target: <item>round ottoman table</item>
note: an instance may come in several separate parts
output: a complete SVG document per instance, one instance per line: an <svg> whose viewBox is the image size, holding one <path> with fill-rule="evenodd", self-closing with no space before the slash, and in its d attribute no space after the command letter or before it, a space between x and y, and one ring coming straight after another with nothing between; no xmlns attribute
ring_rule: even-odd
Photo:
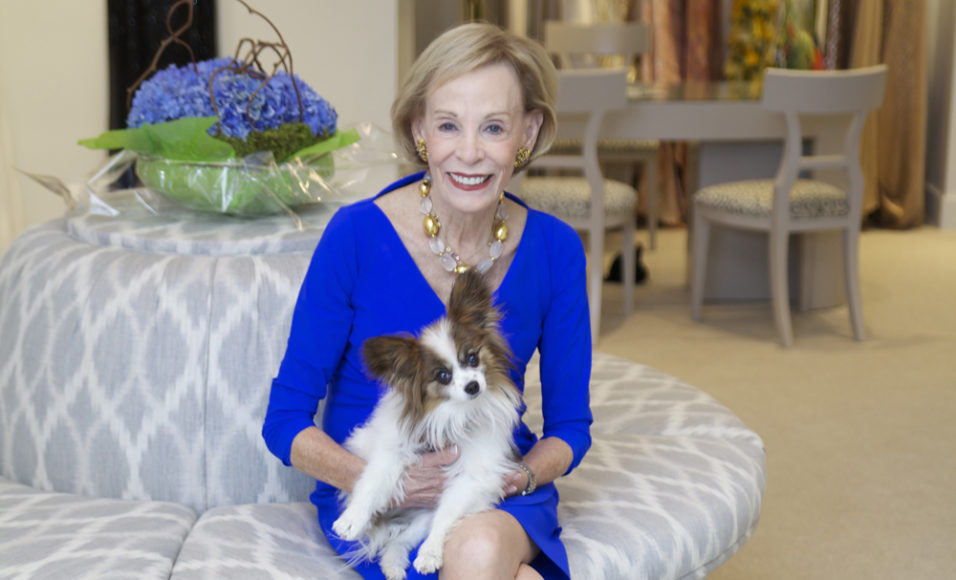
<svg viewBox="0 0 956 580"><path fill-rule="evenodd" d="M169 214L126 216L73 215L30 229L15 240L0 262L0 501L0 537L16 538L15 553L70 562L70 572L83 577L82 538L124 546L104 537L103 519L93 518L80 527L75 514L86 509L108 514L129 540L151 525L134 514L174 513L182 505L181 530L156 541L158 577L184 578L245 576L352 578L321 537L308 496L315 482L271 457L259 436L270 384L283 355L298 290L323 227L337 206L321 205L301 214L303 228L285 216L246 220ZM733 413L699 390L645 366L595 352L592 377L593 447L578 469L557 483L561 494L560 515L574 578L613 580L699 578L720 565L748 540L759 518L766 476L763 443ZM535 364L529 366L526 397L532 410L539 406ZM33 536L19 533L15 522L46 518ZM150 551L145 533L130 557ZM40 569L19 556L18 569ZM529 424L540 431L540 417L529 416Z"/></svg>

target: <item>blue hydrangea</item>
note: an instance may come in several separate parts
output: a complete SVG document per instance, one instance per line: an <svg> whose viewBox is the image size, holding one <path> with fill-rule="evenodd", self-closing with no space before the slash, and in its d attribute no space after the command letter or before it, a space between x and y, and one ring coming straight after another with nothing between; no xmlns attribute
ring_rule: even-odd
<svg viewBox="0 0 956 580"><path fill-rule="evenodd" d="M299 108L291 76L283 71L277 72L254 98L247 112L250 97L261 84L262 80L227 69L216 75L212 91L218 108L222 131L226 136L245 139L250 131L275 128L282 124L299 122ZM126 124L130 128L170 121L186 117L214 116L216 112L210 102L208 88L209 79L216 70L230 64L232 58L220 58L197 62L196 71L191 64L180 67L172 65L158 72L141 84L134 96ZM296 83L302 103L302 121L310 127L314 136L330 136L336 132L337 113L334 108L296 75ZM215 134L217 125L213 125L209 132Z"/></svg>

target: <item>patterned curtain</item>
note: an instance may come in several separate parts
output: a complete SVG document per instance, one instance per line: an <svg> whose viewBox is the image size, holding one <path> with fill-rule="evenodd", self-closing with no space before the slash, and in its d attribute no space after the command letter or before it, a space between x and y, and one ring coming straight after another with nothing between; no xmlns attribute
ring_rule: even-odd
<svg viewBox="0 0 956 580"><path fill-rule="evenodd" d="M652 62L642 70L643 80L670 83L688 80L715 80L721 78L722 36L720 32L721 0L643 0L638 18L652 24L654 35ZM661 143L659 158L660 221L665 224L677 225L686 222L688 202L688 177L690 168L689 151L686 143Z"/></svg>
<svg viewBox="0 0 956 580"><path fill-rule="evenodd" d="M108 12L110 99L110 129L124 128L127 112L127 90L149 67L162 41L170 35L167 29L167 15L170 9L179 0L108 0ZM215 0L198 0L192 2L193 16L192 25L181 37L192 49L198 61L216 56ZM184 48L171 43L169 48L164 51L157 66L160 69L174 63L180 65L190 62L190 55ZM181 5L172 15L171 23L174 31L186 23L187 8Z"/></svg>
<svg viewBox="0 0 956 580"><path fill-rule="evenodd" d="M869 118L862 137L861 152L866 183L863 212L871 225L892 228L916 227L923 223L925 207L925 143L927 115L926 52L925 40L927 7L925 0L857 0L852 46L849 59L851 67L869 66L881 63L888 64L888 75L883 106Z"/></svg>

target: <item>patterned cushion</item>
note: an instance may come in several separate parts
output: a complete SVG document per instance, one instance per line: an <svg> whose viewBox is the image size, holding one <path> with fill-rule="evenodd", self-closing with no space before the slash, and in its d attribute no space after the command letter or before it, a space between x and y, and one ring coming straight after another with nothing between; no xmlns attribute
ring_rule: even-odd
<svg viewBox="0 0 956 580"><path fill-rule="evenodd" d="M769 217L771 213L773 190L773 180L749 180L719 184L703 188L694 195L694 202L697 206L709 208L740 215L745 215ZM849 210L844 190L826 183L812 180L801 179L796 182L791 192L791 216L796 219L842 216L847 215Z"/></svg>
<svg viewBox="0 0 956 580"><path fill-rule="evenodd" d="M196 518L193 511L179 504L91 498L67 494L43 492L0 478L0 578L58 579L66 578L127 579L168 578L182 543Z"/></svg>
<svg viewBox="0 0 956 580"><path fill-rule="evenodd" d="M766 480L765 451L760 437L746 426L731 411L705 393L651 368L595 351L592 374L591 403L594 416L592 448L577 469L557 483L561 496L559 511L573 578L601 578L605 580L628 580L636 578L702 578L732 555L751 537L759 519ZM538 374L535 365L529 365L525 397L530 410L540 407L540 384L532 378ZM540 433L540 417L529 417L529 423Z"/></svg>
<svg viewBox="0 0 956 580"><path fill-rule="evenodd" d="M544 212L566 219L585 219L590 215L591 199L589 183L582 177L558 177L554 176L536 177L528 176L520 182L520 197L531 206ZM635 189L621 182L605 179L605 190L604 195L605 215L613 216L632 211L637 201L637 193Z"/></svg>
<svg viewBox="0 0 956 580"><path fill-rule="evenodd" d="M733 412L706 393L671 376L641 364L599 352L593 352L590 400L594 421L591 430L593 434L615 435L619 434L661 436L680 438L701 437L739 441L763 449L763 443L759 435L747 427ZM529 411L524 419L535 432L541 432L542 420L539 412L541 399L536 356L529 363L526 376L525 398Z"/></svg>
<svg viewBox="0 0 956 580"><path fill-rule="evenodd" d="M562 538L568 550L572 578L599 578L607 580L702 578L736 552L752 535L759 517L765 480L763 451L758 447L728 440L703 438L681 438L640 435L594 435L591 451L572 474L557 483L561 496L559 516L563 529Z"/></svg>
<svg viewBox="0 0 956 580"><path fill-rule="evenodd" d="M249 220L196 220L174 226L89 216L56 221L28 230L12 243L0 264L0 464L0 475L38 489L114 498L175 501L201 512L215 505L306 499L315 481L278 463L265 447L260 432L270 384L283 354L296 297L320 231L298 232L291 222L251 224ZM161 234L167 227L174 227L173 240Z"/></svg>
<svg viewBox="0 0 956 580"><path fill-rule="evenodd" d="M310 503L291 503L252 504L214 508L204 513L187 539L176 563L171 578L177 580L240 578L246 579L299 578L303 579L352 580L359 578L358 574L348 568L327 543L318 525L315 507Z"/></svg>

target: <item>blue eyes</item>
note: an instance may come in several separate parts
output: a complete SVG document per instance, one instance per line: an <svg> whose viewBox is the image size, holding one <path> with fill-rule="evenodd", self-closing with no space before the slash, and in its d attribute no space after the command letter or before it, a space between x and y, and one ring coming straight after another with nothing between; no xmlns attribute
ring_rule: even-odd
<svg viewBox="0 0 956 580"><path fill-rule="evenodd" d="M490 124L482 127L482 131L493 136L501 136L506 134L506 130L504 126L499 124ZM454 132L458 130L458 126L453 123L449 122L443 122L438 127L438 131L445 133Z"/></svg>

